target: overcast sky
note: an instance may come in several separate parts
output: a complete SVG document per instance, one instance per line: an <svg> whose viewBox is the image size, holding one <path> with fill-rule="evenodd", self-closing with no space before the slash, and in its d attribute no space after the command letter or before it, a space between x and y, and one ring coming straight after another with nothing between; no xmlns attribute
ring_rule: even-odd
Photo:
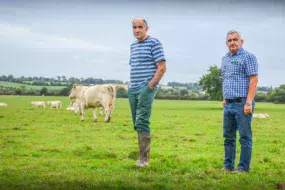
<svg viewBox="0 0 285 190"><path fill-rule="evenodd" d="M158 38L163 44L167 61L167 71L161 83L164 84L171 81L184 82L196 82L206 73L210 66L216 65L220 67L221 59L228 51L225 42L226 33L231 29L235 29L241 32L245 41L243 48L256 55L259 63L259 85L278 86L285 83L285 1L232 0L194 1L81 1L54 1L48 0L44 1L0 0L0 75L29 76L55 77L59 76L85 78L89 77L129 81L129 46L135 39L132 33L132 20L137 17L145 17L150 25L149 35Z"/></svg>

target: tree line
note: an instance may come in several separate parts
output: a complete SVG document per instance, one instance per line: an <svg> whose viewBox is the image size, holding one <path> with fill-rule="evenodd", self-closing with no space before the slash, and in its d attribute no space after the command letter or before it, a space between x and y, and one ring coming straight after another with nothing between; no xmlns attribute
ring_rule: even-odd
<svg viewBox="0 0 285 190"><path fill-rule="evenodd" d="M115 84L124 84L124 82L120 80L106 80L89 77L85 79L83 78L77 78L73 77L67 78L64 76L57 76L56 78L52 77L51 78L43 77L25 77L23 76L19 77L15 77L12 75L4 75L0 76L0 81L13 82L23 84L35 85L40 86L66 86L69 84L81 84L85 85L100 84L106 84L110 83Z"/></svg>
<svg viewBox="0 0 285 190"><path fill-rule="evenodd" d="M65 96L69 95L71 89L74 84L82 84L87 86L91 85L100 84L125 84L129 83L118 80L107 80L92 78L78 78L72 77L67 79L65 76L57 76L56 78L36 77L26 77L22 76L18 78L12 75L4 76L6 75L0 76L0 81L14 82L24 84L19 87L15 87L0 85L0 95L37 95L60 96ZM221 69L214 65L215 66L210 66L209 72L203 75L197 83L190 83L168 82L167 86L172 87L167 89L159 89L155 99L185 100L222 100L222 88ZM256 95L255 100L260 102L264 102L285 103L285 84L275 88L258 86ZM117 91L117 98L127 98L127 91L123 88L119 88ZM25 84L43 86L41 89L29 89L25 87ZM63 88L57 89L46 88L49 86L63 86Z"/></svg>

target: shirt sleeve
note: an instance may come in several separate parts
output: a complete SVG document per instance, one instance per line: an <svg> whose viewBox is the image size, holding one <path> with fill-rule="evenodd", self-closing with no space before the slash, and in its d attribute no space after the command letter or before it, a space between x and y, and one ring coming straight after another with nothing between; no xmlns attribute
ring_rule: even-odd
<svg viewBox="0 0 285 190"><path fill-rule="evenodd" d="M155 63L162 61L165 61L165 57L163 48L161 42L158 41L152 48L151 52Z"/></svg>
<svg viewBox="0 0 285 190"><path fill-rule="evenodd" d="M131 65L131 46L129 52L130 56L129 61L129 65Z"/></svg>
<svg viewBox="0 0 285 190"><path fill-rule="evenodd" d="M256 57L254 55L250 55L246 57L245 62L246 60L245 69L246 75L249 77L254 75L258 75L258 65Z"/></svg>

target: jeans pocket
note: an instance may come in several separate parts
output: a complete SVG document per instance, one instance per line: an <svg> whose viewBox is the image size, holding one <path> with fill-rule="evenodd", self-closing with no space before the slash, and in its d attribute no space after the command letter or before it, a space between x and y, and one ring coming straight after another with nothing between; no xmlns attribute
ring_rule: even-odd
<svg viewBox="0 0 285 190"><path fill-rule="evenodd" d="M152 91L150 88L148 84L146 85L149 92L153 92L154 88Z"/></svg>

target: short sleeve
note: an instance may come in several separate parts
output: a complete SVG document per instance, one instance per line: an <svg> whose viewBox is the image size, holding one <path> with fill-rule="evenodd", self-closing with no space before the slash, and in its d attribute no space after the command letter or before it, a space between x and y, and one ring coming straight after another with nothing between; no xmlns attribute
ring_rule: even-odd
<svg viewBox="0 0 285 190"><path fill-rule="evenodd" d="M253 55L248 55L245 60L245 71L247 76L249 77L254 75L258 75L258 65L256 57Z"/></svg>
<svg viewBox="0 0 285 190"><path fill-rule="evenodd" d="M152 55L155 63L162 61L165 61L165 57L163 48L161 42L157 41L157 43L155 43L151 50Z"/></svg>

